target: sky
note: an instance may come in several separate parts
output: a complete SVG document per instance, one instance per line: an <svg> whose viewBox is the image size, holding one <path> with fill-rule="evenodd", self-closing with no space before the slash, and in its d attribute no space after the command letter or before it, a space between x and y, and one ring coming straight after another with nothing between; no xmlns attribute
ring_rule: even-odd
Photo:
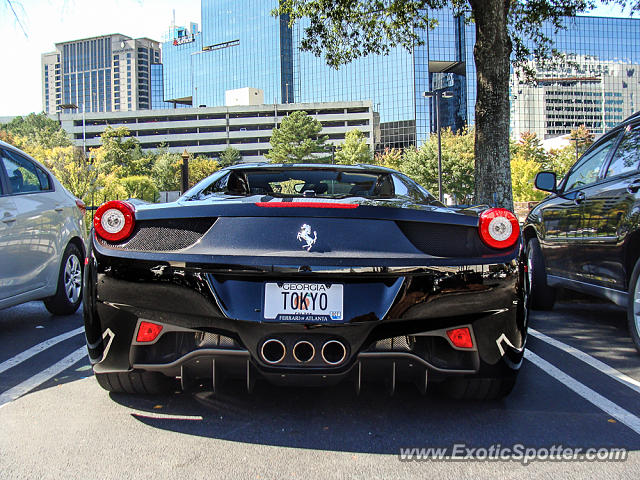
<svg viewBox="0 0 640 480"><path fill-rule="evenodd" d="M114 33L120 33L134 38L147 37L158 41L162 41L171 24L174 9L176 25L188 25L192 20L200 24L200 0L4 0L0 0L0 30L3 34L0 52L0 117L19 115L42 111L41 54L55 50L55 43ZM629 16L616 7L600 7L590 14L605 16Z"/></svg>

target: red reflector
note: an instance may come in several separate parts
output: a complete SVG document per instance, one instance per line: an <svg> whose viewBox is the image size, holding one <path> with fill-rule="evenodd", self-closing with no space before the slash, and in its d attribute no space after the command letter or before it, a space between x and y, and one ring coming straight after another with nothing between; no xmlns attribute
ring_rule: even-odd
<svg viewBox="0 0 640 480"><path fill-rule="evenodd" d="M272 208L322 208L345 209L354 209L358 207L358 204L354 204L321 202L257 202L255 205L259 207Z"/></svg>
<svg viewBox="0 0 640 480"><path fill-rule="evenodd" d="M459 348L473 348L473 343L470 332L469 328L464 327L450 330L446 332L449 338L454 345Z"/></svg>
<svg viewBox="0 0 640 480"><path fill-rule="evenodd" d="M85 257L84 262L84 264L85 266L89 264L89 257Z"/></svg>
<svg viewBox="0 0 640 480"><path fill-rule="evenodd" d="M163 327L159 325L149 322L143 321L140 324L136 340L138 342L152 342L157 338L161 331Z"/></svg>

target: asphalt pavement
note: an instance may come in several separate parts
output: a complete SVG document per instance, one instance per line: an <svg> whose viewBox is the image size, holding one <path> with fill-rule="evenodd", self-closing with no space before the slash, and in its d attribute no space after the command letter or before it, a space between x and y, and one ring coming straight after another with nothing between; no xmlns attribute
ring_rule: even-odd
<svg viewBox="0 0 640 480"><path fill-rule="evenodd" d="M226 383L217 395L207 391L150 397L106 393L95 381L85 352L81 313L66 317L52 317L38 301L0 311L0 477L33 479L244 478L367 478L594 478L640 478L640 358L626 332L625 312L608 303L561 301L553 311L532 313L526 357L515 389L507 399L491 402L454 402L430 393L422 397L412 385L402 385L391 398L377 385L367 385L358 397L350 383L322 389L282 388L259 382L253 394L247 394L241 383ZM625 461L549 461L544 454L554 448L626 449ZM402 459L400 453L417 452L411 449L446 448L446 456L419 461ZM529 464L513 453L520 447L538 454ZM501 460L491 459L491 452L507 448L512 453ZM454 448L474 458L446 459Z"/></svg>

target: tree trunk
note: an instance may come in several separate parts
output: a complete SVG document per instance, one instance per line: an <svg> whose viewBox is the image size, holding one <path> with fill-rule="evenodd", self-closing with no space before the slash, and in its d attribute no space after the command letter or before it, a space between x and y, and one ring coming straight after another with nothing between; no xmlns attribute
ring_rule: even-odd
<svg viewBox="0 0 640 480"><path fill-rule="evenodd" d="M470 0L476 27L476 41L474 52L477 74L477 99L475 109L475 203L486 204L513 209L509 147L510 109L509 97L510 57L512 50L512 45L508 32L508 15L510 0Z"/></svg>

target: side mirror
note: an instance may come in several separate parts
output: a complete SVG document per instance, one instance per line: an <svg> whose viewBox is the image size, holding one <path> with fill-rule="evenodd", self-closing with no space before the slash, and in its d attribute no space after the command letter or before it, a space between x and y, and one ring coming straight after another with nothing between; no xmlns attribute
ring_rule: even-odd
<svg viewBox="0 0 640 480"><path fill-rule="evenodd" d="M535 187L540 190L555 193L557 192L556 182L557 183L555 172L544 171L537 174L535 180Z"/></svg>

